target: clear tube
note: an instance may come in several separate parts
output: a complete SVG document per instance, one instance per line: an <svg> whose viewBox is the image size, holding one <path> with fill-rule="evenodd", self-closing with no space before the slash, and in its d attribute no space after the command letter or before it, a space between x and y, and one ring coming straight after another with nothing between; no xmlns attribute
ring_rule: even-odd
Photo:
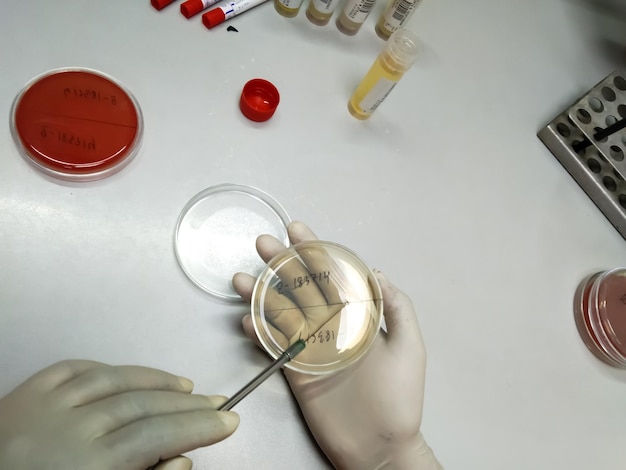
<svg viewBox="0 0 626 470"><path fill-rule="evenodd" d="M306 15L310 22L319 26L325 26L329 21L340 2L340 0L311 0L306 11Z"/></svg>
<svg viewBox="0 0 626 470"><path fill-rule="evenodd" d="M336 25L339 31L347 35L355 35L359 30L369 15L374 5L376 0L347 0L341 12L336 21Z"/></svg>
<svg viewBox="0 0 626 470"><path fill-rule="evenodd" d="M348 110L355 118L363 120L368 119L388 95L405 73L414 63L420 49L420 43L416 35L408 29L402 28L392 34L385 46L369 70L355 90L348 103Z"/></svg>
<svg viewBox="0 0 626 470"><path fill-rule="evenodd" d="M281 15L288 18L292 18L298 15L300 9L303 3L303 0L274 0L274 5L277 12Z"/></svg>
<svg viewBox="0 0 626 470"><path fill-rule="evenodd" d="M397 29L401 28L406 24L422 1L423 0L390 0L390 2L381 15L375 27L376 34L382 39L387 40Z"/></svg>

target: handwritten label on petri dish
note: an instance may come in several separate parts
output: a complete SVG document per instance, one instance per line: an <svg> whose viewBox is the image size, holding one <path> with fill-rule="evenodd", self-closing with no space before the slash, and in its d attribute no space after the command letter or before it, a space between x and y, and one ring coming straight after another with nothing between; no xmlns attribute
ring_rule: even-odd
<svg viewBox="0 0 626 470"><path fill-rule="evenodd" d="M13 119L14 133L24 155L39 167L53 174L76 176L111 172L128 158L134 156L140 139L141 125L141 114L135 101L122 87L107 77L94 71L70 69L53 72L33 81L19 95L14 106Z"/></svg>
<svg viewBox="0 0 626 470"><path fill-rule="evenodd" d="M325 271L318 273L311 273L308 275L295 277L288 283L284 283L283 281L279 281L276 285L276 289L280 295L290 290L291 291L312 285L315 283L324 283L328 285L330 284L331 271Z"/></svg>

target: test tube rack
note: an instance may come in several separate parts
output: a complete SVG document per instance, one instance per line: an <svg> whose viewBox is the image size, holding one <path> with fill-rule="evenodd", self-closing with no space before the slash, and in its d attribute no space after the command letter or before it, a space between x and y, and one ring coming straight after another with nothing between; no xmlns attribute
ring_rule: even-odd
<svg viewBox="0 0 626 470"><path fill-rule="evenodd" d="M538 132L537 136L542 141L622 236L626 239L626 83L625 74L616 70L600 82Z"/></svg>

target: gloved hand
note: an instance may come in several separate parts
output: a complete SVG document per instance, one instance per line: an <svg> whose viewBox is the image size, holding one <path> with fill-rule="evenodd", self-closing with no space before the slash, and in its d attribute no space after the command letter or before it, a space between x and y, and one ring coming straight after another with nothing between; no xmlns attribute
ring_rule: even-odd
<svg viewBox="0 0 626 470"><path fill-rule="evenodd" d="M215 411L227 398L216 396L191 395L193 384L190 380L154 369L134 366L111 366L93 361L71 360L55 364L36 374L0 400L0 468L27 470L67 470L71 469L92 470L144 470L162 460L156 468L160 470L189 470L192 462L179 454L223 440L236 430L240 419L236 413Z"/></svg>
<svg viewBox="0 0 626 470"><path fill-rule="evenodd" d="M425 374L426 355L414 308L409 298L394 286L378 271L376 275L382 287L386 331L381 331L368 353L355 364L332 375L308 375L285 369L286 377L308 425L319 446L337 469L371 469L386 468L420 470L441 469L440 465L420 432ZM257 241L257 251L266 262L286 247L274 238L264 234ZM255 281L251 275L239 273L233 277L233 286L245 300L250 301ZM300 222L294 222L287 228L291 244L317 239L311 230ZM244 329L249 338L256 339L251 319L248 314L243 320Z"/></svg>

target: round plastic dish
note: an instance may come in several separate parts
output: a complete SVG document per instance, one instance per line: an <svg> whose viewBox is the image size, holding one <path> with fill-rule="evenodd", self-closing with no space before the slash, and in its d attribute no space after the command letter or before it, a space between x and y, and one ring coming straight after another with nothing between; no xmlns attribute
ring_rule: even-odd
<svg viewBox="0 0 626 470"><path fill-rule="evenodd" d="M21 91L14 100L10 115L10 127L15 142L21 154L27 161L46 174L60 179L74 181L88 181L100 179L115 173L129 163L139 150L143 134L143 118L138 102L128 90L112 78L98 71L78 68L68 68L49 71L31 80Z"/></svg>
<svg viewBox="0 0 626 470"><path fill-rule="evenodd" d="M577 329L588 349L599 359L612 366L620 368L626 368L626 268L617 268L592 275L583 280L576 291L574 302L574 312Z"/></svg>
<svg viewBox="0 0 626 470"><path fill-rule="evenodd" d="M257 253L255 248L256 238L263 234L269 234L288 244L287 226L290 220L286 212L279 203L264 192L254 187L232 184L223 184L208 188L194 196L185 206L178 219L175 232L175 254L182 269L189 279L203 290L222 300L229 302L242 301L232 286L232 276L238 272L243 272L256 276L262 271L265 265Z"/></svg>
<svg viewBox="0 0 626 470"><path fill-rule="evenodd" d="M275 86L269 81L260 78L256 78L247 82L244 86L240 99L240 108L243 114L249 119L253 121L260 122L266 121L272 117L279 103L280 99L279 93Z"/></svg>
<svg viewBox="0 0 626 470"><path fill-rule="evenodd" d="M378 334L382 320L382 293L378 282L371 270L364 264L354 252L338 244L320 241L298 243L274 256L257 279L253 293L251 309L254 328L265 350L274 358L278 358L284 350L299 339L307 340L305 349L284 367L308 374L324 374L338 371L356 362L367 352Z"/></svg>

